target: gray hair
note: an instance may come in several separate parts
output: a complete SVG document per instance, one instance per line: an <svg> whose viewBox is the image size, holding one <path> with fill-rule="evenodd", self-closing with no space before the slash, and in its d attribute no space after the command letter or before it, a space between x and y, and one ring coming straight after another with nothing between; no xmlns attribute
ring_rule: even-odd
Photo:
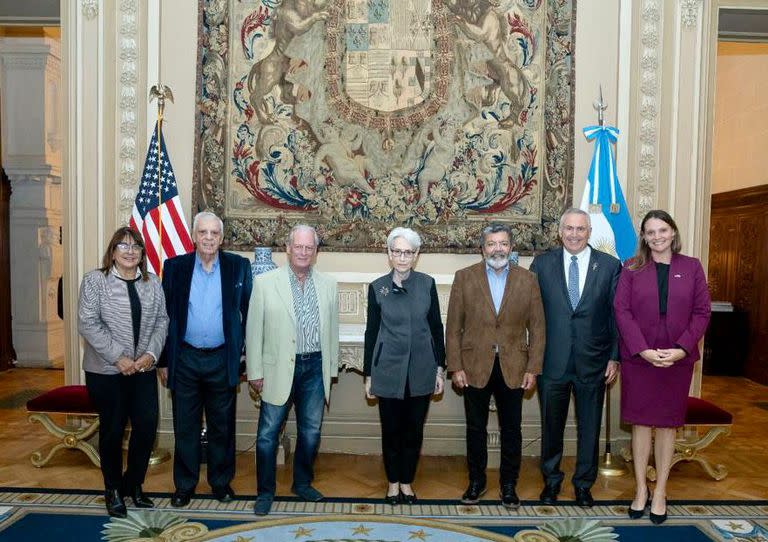
<svg viewBox="0 0 768 542"><path fill-rule="evenodd" d="M308 231L312 232L314 240L315 246L318 247L320 243L320 239L315 228L309 225L305 224L297 224L292 227L286 239L286 246L291 245L294 237L295 233L302 231Z"/></svg>
<svg viewBox="0 0 768 542"><path fill-rule="evenodd" d="M220 233L223 237L224 229L223 220L215 214L209 211L201 211L196 214L193 219L192 232L195 233L200 220L213 219L217 221L219 225Z"/></svg>
<svg viewBox="0 0 768 542"><path fill-rule="evenodd" d="M511 243L512 240L512 233L511 229L508 225L500 223L491 223L482 229L481 233L480 244L482 247L485 243L486 237L489 235L502 232L506 233Z"/></svg>
<svg viewBox="0 0 768 542"><path fill-rule="evenodd" d="M588 228L591 229L591 219L589 213L579 208L571 207L564 212L561 217L559 223L559 230L562 231L566 217L569 215L582 215L586 217Z"/></svg>
<svg viewBox="0 0 768 542"><path fill-rule="evenodd" d="M396 239L399 238L403 238L411 246L414 251L418 251L422 243L421 239L418 233L409 228L401 227L395 227L389 234L387 238L387 248L391 250Z"/></svg>

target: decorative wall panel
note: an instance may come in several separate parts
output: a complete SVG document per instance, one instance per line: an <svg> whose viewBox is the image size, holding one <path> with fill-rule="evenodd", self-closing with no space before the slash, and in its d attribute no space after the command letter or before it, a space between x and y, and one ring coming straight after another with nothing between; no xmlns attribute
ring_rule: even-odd
<svg viewBox="0 0 768 542"><path fill-rule="evenodd" d="M524 253L549 248L557 239L557 218L572 199L573 127L573 40L575 7L571 1L508 0L497 3L462 0L228 0L200 0L198 117L193 209L212 209L225 219L227 247L244 250L256 245L281 246L289 227L299 220L317 225L326 246L332 250L378 250L392 225L409 224L424 234L424 251L475 251L480 228L492 218L512 225L516 249Z"/></svg>

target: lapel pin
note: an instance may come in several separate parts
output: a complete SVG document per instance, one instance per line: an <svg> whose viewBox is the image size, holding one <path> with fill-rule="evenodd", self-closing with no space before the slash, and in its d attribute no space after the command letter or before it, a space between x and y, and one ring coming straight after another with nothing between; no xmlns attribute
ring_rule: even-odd
<svg viewBox="0 0 768 542"><path fill-rule="evenodd" d="M678 273L674 275L674 278L682 278L682 275Z"/></svg>
<svg viewBox="0 0 768 542"><path fill-rule="evenodd" d="M389 288L383 285L379 291L382 296L387 296L389 292Z"/></svg>
<svg viewBox="0 0 768 542"><path fill-rule="evenodd" d="M598 268L598 264L596 261L592 266L592 270L594 271Z"/></svg>

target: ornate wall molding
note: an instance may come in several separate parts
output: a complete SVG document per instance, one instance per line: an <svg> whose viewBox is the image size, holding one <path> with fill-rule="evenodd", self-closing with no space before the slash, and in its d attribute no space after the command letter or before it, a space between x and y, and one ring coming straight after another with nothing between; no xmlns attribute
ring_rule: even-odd
<svg viewBox="0 0 768 542"><path fill-rule="evenodd" d="M138 102L137 95L138 73L137 69L138 55L137 35L138 29L138 0L122 0L118 14L120 21L118 33L120 67L119 80L119 128L120 132L119 153L119 187L118 218L120 223L128 223L134 200L137 181L137 158Z"/></svg>
<svg viewBox="0 0 768 542"><path fill-rule="evenodd" d="M655 207L657 194L658 136L660 101L660 81L662 10L661 0L644 0L642 4L640 30L639 93L640 101L638 137L640 142L638 151L639 181L637 189L638 201L635 216L639 221L649 210Z"/></svg>
<svg viewBox="0 0 768 542"><path fill-rule="evenodd" d="M681 23L684 28L693 28L697 26L700 7L702 0L681 0L680 4L681 14Z"/></svg>
<svg viewBox="0 0 768 542"><path fill-rule="evenodd" d="M83 15L86 19L91 20L95 18L98 14L99 10L98 0L82 0L81 6Z"/></svg>

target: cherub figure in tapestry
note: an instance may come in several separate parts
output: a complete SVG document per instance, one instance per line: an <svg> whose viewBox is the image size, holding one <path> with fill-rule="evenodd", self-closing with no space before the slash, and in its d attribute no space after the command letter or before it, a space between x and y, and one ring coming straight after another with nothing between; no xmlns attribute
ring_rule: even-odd
<svg viewBox="0 0 768 542"><path fill-rule="evenodd" d="M520 115L528 105L531 86L525 74L516 63L516 59L510 54L508 41L511 36L511 32L516 30L515 20L503 11L498 11L500 4L486 0L447 0L446 5L453 15L454 20L460 30L471 40L485 47L492 56L485 64L485 75L493 81L493 87L484 89L480 95L482 105L489 105L495 102L497 91L501 90L510 102L508 115L499 122L500 127L508 128L516 124L521 126ZM468 102L477 104L472 96L468 96Z"/></svg>
<svg viewBox="0 0 768 542"><path fill-rule="evenodd" d="M328 0L284 0L281 4L275 8L271 16L275 45L271 52L263 59L253 64L248 75L247 83L250 94L249 101L261 124L268 124L274 122L265 98L276 85L280 85L280 98L283 103L290 104L297 102L296 97L301 95L301 90L293 91L292 84L285 79L285 75L302 68L304 64L301 59L291 59L286 52L294 38L305 33L317 22L326 20L330 14L324 10Z"/></svg>

